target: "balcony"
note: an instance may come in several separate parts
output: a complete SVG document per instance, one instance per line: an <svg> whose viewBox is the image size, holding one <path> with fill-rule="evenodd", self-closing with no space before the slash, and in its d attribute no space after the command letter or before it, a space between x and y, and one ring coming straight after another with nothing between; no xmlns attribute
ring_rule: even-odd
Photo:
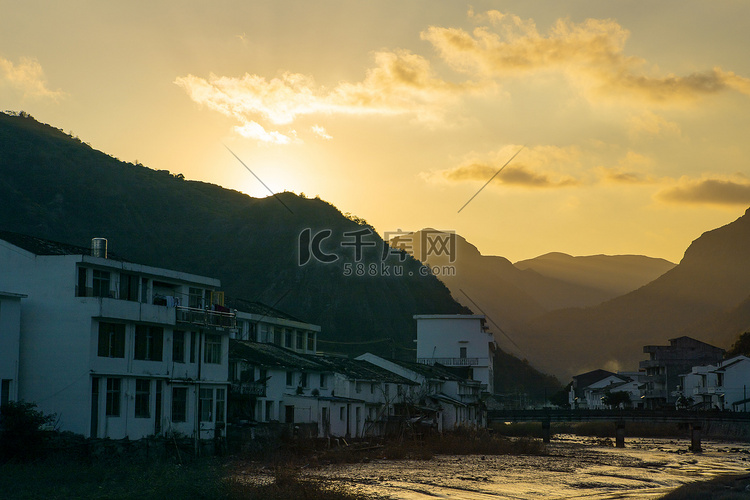
<svg viewBox="0 0 750 500"><path fill-rule="evenodd" d="M417 362L421 364L432 365L438 363L445 366L478 366L480 362L480 359L484 361L484 365L487 365L488 358L418 358Z"/></svg>
<svg viewBox="0 0 750 500"><path fill-rule="evenodd" d="M259 397L266 397L266 386L265 382L238 382L234 381L236 382L232 382L231 391L236 394L240 394L245 395Z"/></svg>
<svg viewBox="0 0 750 500"><path fill-rule="evenodd" d="M236 329L236 316L234 312L214 311L205 309L193 308L181 306L176 306L176 322L181 323L187 323L198 326L211 328L224 329Z"/></svg>

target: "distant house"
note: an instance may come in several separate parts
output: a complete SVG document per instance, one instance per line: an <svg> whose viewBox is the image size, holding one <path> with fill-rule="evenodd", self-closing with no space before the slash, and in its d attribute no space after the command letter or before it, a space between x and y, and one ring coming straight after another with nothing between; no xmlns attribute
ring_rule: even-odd
<svg viewBox="0 0 750 500"><path fill-rule="evenodd" d="M690 372L693 366L700 365L716 364L722 360L724 350L689 337L685 336L669 340L670 346L660 346L652 345L644 346L643 352L649 354L650 358L639 363L640 369L646 371L646 390L644 395L645 407L650 409L671 406L675 404L680 393L680 375Z"/></svg>
<svg viewBox="0 0 750 500"><path fill-rule="evenodd" d="M717 391L717 377L715 371L718 365L702 365L692 367L689 373L680 374L681 400L679 397L676 403L681 406L699 409L711 409L715 408L714 397Z"/></svg>
<svg viewBox="0 0 750 500"><path fill-rule="evenodd" d="M21 299L26 297L25 295L0 291L0 406L12 401L18 400L18 385L20 344L21 322Z"/></svg>
<svg viewBox="0 0 750 500"><path fill-rule="evenodd" d="M585 389L595 383L616 375L614 373L606 370L598 369L577 375L572 377L572 382L569 394L569 403L572 408L580 408L587 407L587 403L585 395Z"/></svg>
<svg viewBox="0 0 750 500"><path fill-rule="evenodd" d="M417 362L428 365L439 364L449 367L467 367L471 378L480 382L482 391L494 393L494 368L493 363L496 346L493 335L487 329L485 316L479 315L415 315L414 318L417 322Z"/></svg>
<svg viewBox="0 0 750 500"><path fill-rule="evenodd" d="M200 439L211 439L222 433L226 414L229 333L235 328L235 314L220 305L219 280L212 278L132 263L108 254L105 240L95 238L91 249L41 239L16 233L0 232L0 289L16 291L27 296L20 301L20 341L18 351L18 384L8 394L37 404L44 413L56 413L58 428L91 437L125 438L136 439L151 435L175 432ZM6 296L1 307L7 312L13 312Z"/></svg>
<svg viewBox="0 0 750 500"><path fill-rule="evenodd" d="M683 398L691 400L693 406L705 409L716 409L740 411L750 411L750 358L740 355L720 362L714 365L694 366L690 372L681 376L683 383Z"/></svg>

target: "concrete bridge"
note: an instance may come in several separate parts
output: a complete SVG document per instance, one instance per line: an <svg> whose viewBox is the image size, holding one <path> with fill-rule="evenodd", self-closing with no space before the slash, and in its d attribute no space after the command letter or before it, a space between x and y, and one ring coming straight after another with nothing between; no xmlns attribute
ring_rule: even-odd
<svg viewBox="0 0 750 500"><path fill-rule="evenodd" d="M613 422L616 427L616 447L624 447L625 425L628 422L655 423L674 423L689 424L691 431L691 451L696 452L701 452L701 430L709 422L727 422L739 425L750 426L750 412L708 411L673 410L622 410L543 409L539 410L488 410L488 422L540 422L542 426L542 436L545 443L550 442L551 433L550 426L551 422L585 422L598 421Z"/></svg>

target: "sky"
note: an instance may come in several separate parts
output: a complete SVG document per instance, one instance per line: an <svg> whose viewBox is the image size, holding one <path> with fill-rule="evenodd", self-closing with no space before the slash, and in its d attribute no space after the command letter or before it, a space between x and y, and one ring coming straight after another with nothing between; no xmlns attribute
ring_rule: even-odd
<svg viewBox="0 0 750 500"><path fill-rule="evenodd" d="M697 1L455 1L435 0L321 1L303 0L68 2L0 0L0 110L24 111L117 158L261 197L284 190L319 197L367 221L381 234L429 227L459 233L486 255L500 255L515 261L555 251L576 255L642 254L678 262L689 244L704 232L736 220L750 205L750 57L750 2L737 0ZM236 154L261 181L247 171L232 153Z"/></svg>

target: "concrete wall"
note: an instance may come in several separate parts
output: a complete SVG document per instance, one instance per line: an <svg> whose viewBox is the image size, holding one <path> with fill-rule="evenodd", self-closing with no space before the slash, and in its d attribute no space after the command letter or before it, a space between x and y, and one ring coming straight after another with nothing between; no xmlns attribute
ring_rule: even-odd
<svg viewBox="0 0 750 500"><path fill-rule="evenodd" d="M487 386L487 391L492 393L494 389L494 375L492 354L489 346L494 340L492 334L481 329L484 316L474 315L417 315L417 359L447 358L460 358L462 348L466 349L466 358L477 358L478 364L472 366L474 379Z"/></svg>
<svg viewBox="0 0 750 500"><path fill-rule="evenodd" d="M18 386L20 343L21 296L17 294L11 294L0 291L0 379L2 383L0 396L6 401L18 401Z"/></svg>

